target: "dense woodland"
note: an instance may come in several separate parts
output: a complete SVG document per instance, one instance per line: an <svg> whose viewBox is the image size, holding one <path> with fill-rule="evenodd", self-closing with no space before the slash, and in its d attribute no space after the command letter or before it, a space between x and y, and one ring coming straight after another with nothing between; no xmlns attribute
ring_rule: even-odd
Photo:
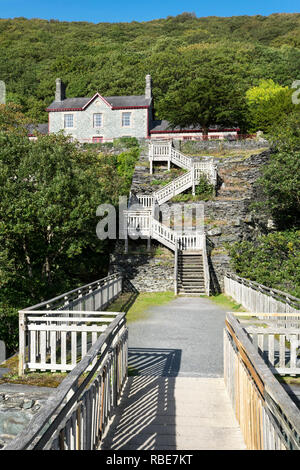
<svg viewBox="0 0 300 470"><path fill-rule="evenodd" d="M248 115L251 101L246 95L248 90L259 85L262 80L272 80L277 86L290 88L295 79L299 79L300 61L300 14L275 14L268 17L258 16L243 16L228 18L196 18L194 14L184 13L178 16L146 22L119 23L113 24L105 23L65 22L20 18L0 20L0 79L7 83L8 99L20 104L27 115L40 122L47 122L46 107L53 101L56 77L60 77L68 84L67 97L92 96L97 90L105 96L139 94L144 93L145 75L149 72L153 77L156 117L168 119L175 124L187 124L198 120L204 126L210 124L239 125L243 132L256 130L260 127L264 130L264 122L260 125ZM285 111L286 105L281 103L278 115ZM178 113L179 106L182 112Z"/></svg>
<svg viewBox="0 0 300 470"><path fill-rule="evenodd" d="M274 220L276 230L253 241L244 241L230 247L233 269L241 275L300 297L299 246L300 208L300 108L292 103L292 83L300 77L300 14L225 18L199 18L187 13L175 17L143 23L111 24L74 23L19 18L0 21L0 79L6 82L8 103L0 107L0 338L6 341L9 353L17 348L18 308L25 307L105 275L107 267L107 256L111 248L107 242L96 239L95 228L97 223L96 208L103 203L117 204L119 196L128 193L135 163L139 155L139 148L134 140L116 143L117 153L103 155L96 147L83 150L63 136L41 136L37 142L30 142L26 136L26 123L47 121L46 107L54 100L55 78L60 77L68 84L67 97L90 96L98 90L102 95L144 94L145 74L152 73L156 118L165 118L175 125L201 124L204 128L212 124L239 125L243 132L264 131L271 143L272 153L257 187L262 199L251 207L258 214L266 214Z"/></svg>

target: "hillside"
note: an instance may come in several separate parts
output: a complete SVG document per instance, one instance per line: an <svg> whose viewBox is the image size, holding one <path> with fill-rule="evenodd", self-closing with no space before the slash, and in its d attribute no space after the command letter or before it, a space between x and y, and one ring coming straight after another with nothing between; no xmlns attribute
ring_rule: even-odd
<svg viewBox="0 0 300 470"><path fill-rule="evenodd" d="M207 18L196 18L190 14L183 14L178 16L141 23L105 23L65 22L18 18L8 20L0 18L0 79L7 83L8 99L21 104L26 114L40 122L48 121L45 109L53 99L55 79L60 76L68 85L67 92L68 97L89 96L98 90L105 95L134 94L144 93L144 76L149 72L153 78L155 105L158 119L164 117L165 104L163 98L175 87L184 89L186 83L195 80L207 80L202 86L221 90L222 106L228 108L233 107L234 113L230 118L236 121L246 130L246 112L244 101L246 91L263 79L272 79L279 84L290 87L293 81L299 78L300 58L300 14L275 14L268 17L256 16L251 17L245 16L226 18L211 17ZM236 100L228 99L233 89Z"/></svg>

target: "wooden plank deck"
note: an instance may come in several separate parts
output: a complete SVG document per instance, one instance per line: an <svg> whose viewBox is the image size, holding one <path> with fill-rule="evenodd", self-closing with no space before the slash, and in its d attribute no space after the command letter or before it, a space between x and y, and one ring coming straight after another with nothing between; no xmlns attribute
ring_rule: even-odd
<svg viewBox="0 0 300 470"><path fill-rule="evenodd" d="M241 432L234 415L230 401L226 391L223 378L169 377L141 375L129 378L121 403L110 429L101 446L101 450L245 450L245 446Z"/></svg>

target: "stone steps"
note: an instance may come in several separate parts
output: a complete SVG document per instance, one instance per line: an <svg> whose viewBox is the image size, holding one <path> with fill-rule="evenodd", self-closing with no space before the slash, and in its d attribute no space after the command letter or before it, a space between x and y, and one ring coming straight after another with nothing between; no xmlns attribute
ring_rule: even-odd
<svg viewBox="0 0 300 470"><path fill-rule="evenodd" d="M203 258L202 253L192 254L184 254L179 254L178 263L177 283L178 291L179 295L183 295L187 294L194 295L201 295L205 294L205 283L203 265Z"/></svg>

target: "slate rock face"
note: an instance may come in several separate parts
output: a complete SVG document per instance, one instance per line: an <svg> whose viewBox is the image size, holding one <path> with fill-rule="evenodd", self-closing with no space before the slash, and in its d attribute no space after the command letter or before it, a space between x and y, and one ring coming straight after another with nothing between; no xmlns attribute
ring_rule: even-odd
<svg viewBox="0 0 300 470"><path fill-rule="evenodd" d="M159 292L172 291L174 288L174 258L171 252L169 252L169 256L161 257L156 257L150 254L142 254L134 253L124 254L121 244L111 257L110 264L110 272L119 272L128 278L136 289L140 292ZM170 251L165 248L165 252Z"/></svg>
<svg viewBox="0 0 300 470"><path fill-rule="evenodd" d="M45 389L41 387L20 386L16 385L5 384L0 387L4 387L0 391L0 449L4 447L10 442L28 426L33 418L43 406L53 389ZM23 391L19 391L21 387Z"/></svg>

